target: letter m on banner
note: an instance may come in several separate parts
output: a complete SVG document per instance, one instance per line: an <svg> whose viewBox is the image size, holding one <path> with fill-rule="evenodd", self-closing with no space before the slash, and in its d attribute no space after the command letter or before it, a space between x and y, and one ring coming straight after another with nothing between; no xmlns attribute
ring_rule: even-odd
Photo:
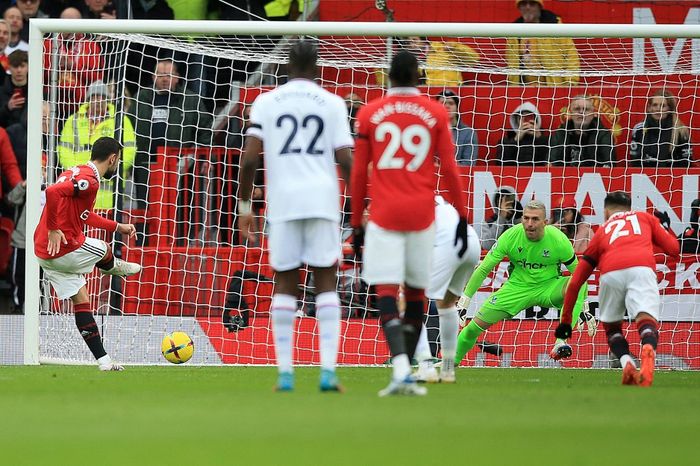
<svg viewBox="0 0 700 466"><path fill-rule="evenodd" d="M687 40L686 38L677 38L669 52L666 44L662 38L651 38L650 40L661 71L665 73L674 73L685 44ZM645 41L648 39L640 38L635 38L633 41L633 68L635 73L641 74L645 72ZM633 8L633 24L657 24L651 8ZM691 39L691 62L692 72L696 73L700 72L700 39ZM684 24L700 24L700 8L690 8L685 19Z"/></svg>

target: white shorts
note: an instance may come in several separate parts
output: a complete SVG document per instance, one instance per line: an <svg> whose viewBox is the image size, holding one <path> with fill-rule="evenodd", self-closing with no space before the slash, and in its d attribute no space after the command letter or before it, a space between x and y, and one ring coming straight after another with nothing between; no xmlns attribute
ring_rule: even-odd
<svg viewBox="0 0 700 466"><path fill-rule="evenodd" d="M430 279L430 267L432 256L434 233L434 224L422 231L406 232L387 230L380 227L373 222L369 222L366 232L362 273L363 278L369 285L382 284L404 284L411 287L424 289L428 287Z"/></svg>
<svg viewBox="0 0 700 466"><path fill-rule="evenodd" d="M84 274L90 273L94 268L96 263L100 261L105 255L108 248L107 244L103 241L88 237L86 237L85 242L77 249L63 256L53 259L38 259L39 263L44 271L44 276L48 279L56 293L58 299L66 299L76 295L80 290L87 283Z"/></svg>
<svg viewBox="0 0 700 466"><path fill-rule="evenodd" d="M304 219L287 221L270 224L268 240L270 264L275 271L287 271L299 268L303 263L313 267L330 267L336 264L341 258L340 226L336 221L315 218L317 219Z"/></svg>
<svg viewBox="0 0 700 466"><path fill-rule="evenodd" d="M599 297L600 313L600 321L609 323L622 321L626 310L633 320L639 312L644 312L659 320L660 299L655 271L648 267L639 266L608 272L601 276L599 281L600 287Z"/></svg>
<svg viewBox="0 0 700 466"><path fill-rule="evenodd" d="M455 247L453 238L442 244L434 244L430 281L426 294L429 299L436 300L444 299L447 289L456 296L460 296L479 261L481 250L481 246L477 234L472 227L468 225L468 248L461 260L458 256L460 244Z"/></svg>

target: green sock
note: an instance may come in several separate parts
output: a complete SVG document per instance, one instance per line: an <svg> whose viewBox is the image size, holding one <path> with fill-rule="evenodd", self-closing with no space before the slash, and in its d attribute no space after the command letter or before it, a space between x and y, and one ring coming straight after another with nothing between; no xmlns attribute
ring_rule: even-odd
<svg viewBox="0 0 700 466"><path fill-rule="evenodd" d="M455 360L455 365L458 366L467 353L475 346L478 336L485 331L472 320L465 328L463 328L458 337L457 344L457 348Z"/></svg>

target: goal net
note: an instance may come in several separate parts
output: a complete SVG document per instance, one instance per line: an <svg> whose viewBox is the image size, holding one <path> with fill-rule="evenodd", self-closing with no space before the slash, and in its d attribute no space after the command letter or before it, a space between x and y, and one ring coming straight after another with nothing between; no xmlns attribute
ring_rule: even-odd
<svg viewBox="0 0 700 466"><path fill-rule="evenodd" d="M699 196L700 172L691 153L700 121L697 97L700 66L700 28L687 26L668 29L623 25L545 25L529 28L511 24L286 24L154 22L148 26L131 23L87 20L73 23L38 22L43 40L33 40L30 76L34 96L43 96L46 123L40 129L38 101L30 101L30 184L28 233L39 219L39 154L46 154L45 180L50 184L62 170L87 161L90 144L101 135L115 135L125 146L117 181L103 183L96 207L105 216L138 227L135 240L99 231L87 234L108 241L117 256L143 265L142 273L124 280L91 273L87 277L92 306L108 352L121 363L161 364L160 342L165 332L188 331L195 343L194 364L274 364L274 352L269 313L273 274L267 257L264 169L258 174L254 195L258 239L243 243L235 222L239 162L250 103L262 92L287 81L285 64L289 41L301 35L319 40L322 86L346 99L352 117L359 106L386 93L388 58L399 48L417 52L423 72L422 93L454 103L457 148L472 221L486 249L492 244L492 224L517 221L519 212L499 211L494 195L521 205L533 198L543 201L550 215L580 249L588 225L594 231L603 220L602 200L609 190L630 191L634 209L659 212L677 236L690 226L688 251L677 264L659 255L658 271L662 306L659 366L679 369L700 368L700 314L696 311L699 261L696 251L698 220L691 203ZM472 350L464 363L471 366L612 367L603 330L591 338L584 329L573 334L574 357L562 364L548 359L559 314L557 308L533 307L490 329L481 338L500 347L500 356ZM38 281L38 264L27 244L28 283L25 328L25 362L38 353L40 361L91 362L92 358L76 330L70 302L57 300L46 281ZM359 269L346 242L337 282L343 309L339 364L383 364L388 357L371 290L359 278ZM304 272L299 289L294 360L300 364L318 364L313 275ZM468 310L468 317L508 278L508 263L503 262L484 283ZM439 354L439 331L433 303L427 323L433 354ZM590 309L597 315L598 275L588 282ZM640 344L634 326L624 326L635 353ZM344 215L343 239L351 234Z"/></svg>

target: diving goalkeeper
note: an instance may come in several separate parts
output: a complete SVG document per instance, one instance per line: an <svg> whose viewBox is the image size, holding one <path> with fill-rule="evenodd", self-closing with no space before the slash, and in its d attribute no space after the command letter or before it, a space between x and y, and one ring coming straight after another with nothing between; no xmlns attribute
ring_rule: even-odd
<svg viewBox="0 0 700 466"><path fill-rule="evenodd" d="M474 346L478 336L491 326L501 321L513 318L524 309L535 306L562 308L569 277L562 276L561 269L563 263L572 274L578 262L571 243L564 233L556 227L547 224L546 208L542 202L532 199L523 210L522 223L509 229L501 235L469 280L457 305L458 309L466 309L471 299L491 271L507 256L510 260L509 278L502 288L492 294L470 322L459 334L455 364L459 364L469 350ZM572 350L565 340L557 339L549 357L557 360L571 356ZM573 321L576 322L584 306L588 287L581 287L573 312ZM584 314L590 336L595 334L596 326L595 319L586 310Z"/></svg>

